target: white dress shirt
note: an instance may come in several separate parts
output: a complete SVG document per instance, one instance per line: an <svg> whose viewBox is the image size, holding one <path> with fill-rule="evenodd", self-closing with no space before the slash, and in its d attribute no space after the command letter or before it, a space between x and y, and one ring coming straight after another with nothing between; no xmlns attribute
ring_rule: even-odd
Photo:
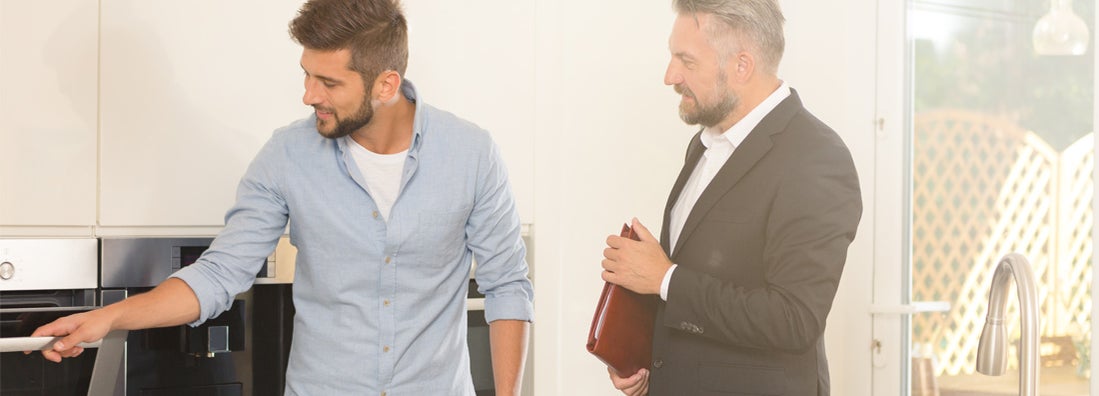
<svg viewBox="0 0 1099 396"><path fill-rule="evenodd" d="M765 116L773 110L786 98L790 95L790 88L784 80L777 89L743 118L727 130L722 132L710 127L704 129L700 137L701 142L706 149L690 176L671 211L669 230L669 254L672 254L686 220L699 197L735 150L759 124ZM661 284L660 295L663 300L667 301L668 289L671 277L677 265L673 264L665 274Z"/></svg>

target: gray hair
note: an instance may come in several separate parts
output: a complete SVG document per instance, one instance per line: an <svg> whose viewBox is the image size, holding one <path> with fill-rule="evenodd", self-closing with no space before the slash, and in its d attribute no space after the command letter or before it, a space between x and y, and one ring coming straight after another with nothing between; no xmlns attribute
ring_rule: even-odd
<svg viewBox="0 0 1099 396"><path fill-rule="evenodd" d="M785 43L783 29L784 18L777 0L673 0L673 7L678 14L696 16L703 14L713 15L715 21L724 22L719 24L711 24L707 32L713 45L719 49L719 53L723 60L730 54L740 49L731 47L731 38L755 50L758 61L763 69L773 74L776 73L784 51Z"/></svg>

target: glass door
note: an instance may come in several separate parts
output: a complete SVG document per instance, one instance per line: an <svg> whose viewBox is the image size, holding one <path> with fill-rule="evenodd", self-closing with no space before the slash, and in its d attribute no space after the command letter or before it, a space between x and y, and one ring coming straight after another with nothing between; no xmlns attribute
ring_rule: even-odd
<svg viewBox="0 0 1099 396"><path fill-rule="evenodd" d="M991 278L1004 254L1021 252L1029 262L1037 284L1039 393L1072 396L1090 394L1090 371L1093 253L1094 96L1095 54L1090 32L1094 32L1095 2L1063 0L910 0L899 6L880 4L879 91L882 95L878 168L885 181L876 201L882 214L894 209L903 214L886 222L878 249L902 252L888 262L877 258L875 281L875 349L875 394L934 395L1019 395L1019 306L1013 282L1004 318L1007 325L1007 374L991 377L975 372L978 343L987 316Z"/></svg>

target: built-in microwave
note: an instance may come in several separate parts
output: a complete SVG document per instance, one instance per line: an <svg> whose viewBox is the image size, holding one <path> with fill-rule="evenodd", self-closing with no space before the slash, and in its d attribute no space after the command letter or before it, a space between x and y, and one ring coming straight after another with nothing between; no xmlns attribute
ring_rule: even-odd
<svg viewBox="0 0 1099 396"><path fill-rule="evenodd" d="M217 395L221 396L280 395L283 391L291 337L293 312L291 284L274 282L279 275L292 275L292 268L281 268L269 257L253 288L238 295L229 310L195 328L186 325L131 331L127 338L123 371L125 375L117 395L136 396ZM212 243L212 237L175 238L171 237L151 237L135 238L113 237L100 240L101 296L104 305L150 290L174 272L195 262Z"/></svg>

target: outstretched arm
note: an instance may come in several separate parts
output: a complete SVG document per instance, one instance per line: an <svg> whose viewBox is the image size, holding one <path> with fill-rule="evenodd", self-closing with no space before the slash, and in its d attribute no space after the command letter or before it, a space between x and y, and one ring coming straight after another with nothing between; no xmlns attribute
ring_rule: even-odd
<svg viewBox="0 0 1099 396"><path fill-rule="evenodd" d="M82 342L94 342L100 340L113 330L132 330L179 325L196 321L199 316L199 303L195 294L185 282L177 278L169 278L151 291L133 296L117 303L95 310L67 316L38 328L31 336L44 336L63 337L60 341L56 342L51 350L43 350L42 354L48 361L61 362L62 358L78 356L84 349L76 345Z"/></svg>

